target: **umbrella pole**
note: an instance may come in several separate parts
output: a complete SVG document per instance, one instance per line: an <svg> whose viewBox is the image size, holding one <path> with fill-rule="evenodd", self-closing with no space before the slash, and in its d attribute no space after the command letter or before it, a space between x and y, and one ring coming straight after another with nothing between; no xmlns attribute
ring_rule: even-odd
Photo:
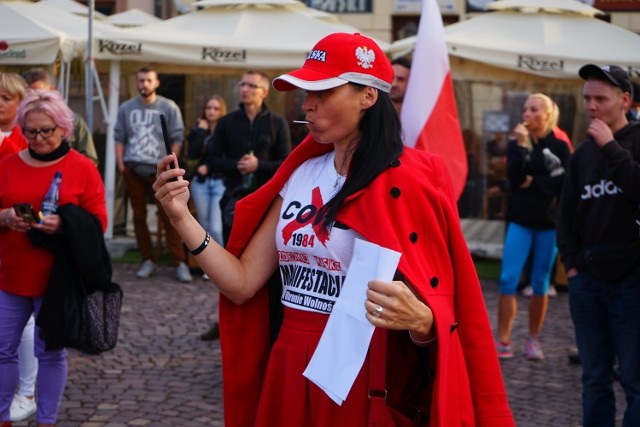
<svg viewBox="0 0 640 427"><path fill-rule="evenodd" d="M94 68L93 45L93 29L94 7L94 0L88 0L88 27L87 50L87 55L85 63L85 97L86 121L89 131L93 134L93 72Z"/></svg>

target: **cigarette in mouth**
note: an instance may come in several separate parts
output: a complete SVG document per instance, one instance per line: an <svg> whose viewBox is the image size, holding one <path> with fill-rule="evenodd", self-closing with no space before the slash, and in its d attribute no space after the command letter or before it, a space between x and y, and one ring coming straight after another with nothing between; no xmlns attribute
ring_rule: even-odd
<svg viewBox="0 0 640 427"><path fill-rule="evenodd" d="M525 127L529 125L529 122L525 121L522 122L522 123Z"/></svg>
<svg viewBox="0 0 640 427"><path fill-rule="evenodd" d="M302 124L308 124L309 122L310 121L300 120L293 120L293 123Z"/></svg>

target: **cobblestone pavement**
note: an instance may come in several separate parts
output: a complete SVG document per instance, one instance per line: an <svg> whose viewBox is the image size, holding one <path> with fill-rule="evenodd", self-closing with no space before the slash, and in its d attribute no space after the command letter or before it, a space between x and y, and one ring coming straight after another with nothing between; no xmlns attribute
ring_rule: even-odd
<svg viewBox="0 0 640 427"><path fill-rule="evenodd" d="M136 265L118 264L114 266L114 280L123 287L125 297L121 319L119 343L114 350L95 357L69 350L69 377L59 418L58 427L181 426L222 426L222 382L219 342L201 342L198 335L208 328L217 307L217 296L211 284L197 277L192 284L181 284L173 278L173 268L160 266L158 274L146 280L135 279ZM567 355L573 350L573 330L568 311L568 297L565 292L550 300L547 320L541 341L547 358L542 362L530 362L524 359L519 345L525 339L527 320L526 312L527 298L520 297L513 338L518 351L513 359L501 361L510 403L519 427L549 426L568 427L580 426L580 367L568 364ZM497 285L491 281L482 284L491 320L495 326ZM32 421L13 424L17 427L36 426ZM620 387L616 385L618 403L624 402Z"/></svg>

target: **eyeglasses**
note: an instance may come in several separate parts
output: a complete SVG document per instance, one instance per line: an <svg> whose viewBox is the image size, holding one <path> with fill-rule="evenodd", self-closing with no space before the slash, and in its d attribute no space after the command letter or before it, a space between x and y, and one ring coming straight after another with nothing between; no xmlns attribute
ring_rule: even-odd
<svg viewBox="0 0 640 427"><path fill-rule="evenodd" d="M50 138L57 129L58 127L57 125L52 128L43 128L39 130L24 128L22 129L23 135L28 139L35 140L39 134L44 139Z"/></svg>
<svg viewBox="0 0 640 427"><path fill-rule="evenodd" d="M254 89L261 88L261 86L260 85L248 82L239 82L238 85L239 88L246 87L244 86L251 88L249 89Z"/></svg>

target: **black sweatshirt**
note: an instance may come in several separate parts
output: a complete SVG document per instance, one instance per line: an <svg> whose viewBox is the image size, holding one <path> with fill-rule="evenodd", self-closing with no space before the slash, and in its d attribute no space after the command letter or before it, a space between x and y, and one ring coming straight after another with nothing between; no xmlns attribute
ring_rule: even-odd
<svg viewBox="0 0 640 427"><path fill-rule="evenodd" d="M595 261L588 252L598 252L600 259L608 258L610 262L621 263L616 268L630 270L638 263L637 254L640 243L640 218L639 214L640 200L640 123L633 122L614 133L614 140L600 148L590 136L579 146L571 158L560 200L558 218L558 247L567 270L575 267L579 269L596 269Z"/></svg>
<svg viewBox="0 0 640 427"><path fill-rule="evenodd" d="M270 179L291 150L291 142L289 129L284 117L270 112L264 103L261 112L251 122L244 110L244 105L240 104L238 109L222 117L217 123L211 143L207 145L207 157L206 162L210 173L223 173L225 177L225 185L230 192L241 183L242 177L237 168L237 161L244 155L252 151L259 161L258 168L255 173L258 188Z"/></svg>
<svg viewBox="0 0 640 427"><path fill-rule="evenodd" d="M556 138L552 132L533 145L533 150L529 153L527 149L517 145L515 140L510 141L507 148L507 172L509 191L507 214L507 220L529 228L547 230L554 229L556 225L556 213L557 199L562 189L564 174L552 176L546 165L543 151L546 147L560 160L565 170L568 166L570 152L567 143ZM530 187L525 188L519 188L528 175L533 177Z"/></svg>

